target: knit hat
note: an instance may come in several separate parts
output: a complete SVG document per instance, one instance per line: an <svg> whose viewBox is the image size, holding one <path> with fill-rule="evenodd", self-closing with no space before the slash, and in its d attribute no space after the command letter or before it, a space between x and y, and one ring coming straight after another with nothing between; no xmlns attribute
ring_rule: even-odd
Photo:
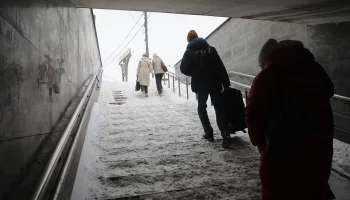
<svg viewBox="0 0 350 200"><path fill-rule="evenodd" d="M262 47L259 54L259 63L260 67L264 67L265 63L270 57L273 52L278 48L279 48L279 43L274 39L269 39Z"/></svg>
<svg viewBox="0 0 350 200"><path fill-rule="evenodd" d="M189 32L187 36L187 41L189 42L197 38L198 38L198 36L196 32L197 31L192 30L190 31Z"/></svg>

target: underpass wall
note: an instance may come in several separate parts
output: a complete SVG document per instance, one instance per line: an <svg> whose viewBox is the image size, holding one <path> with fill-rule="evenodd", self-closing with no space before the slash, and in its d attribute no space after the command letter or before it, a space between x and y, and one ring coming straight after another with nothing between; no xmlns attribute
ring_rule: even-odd
<svg viewBox="0 0 350 200"><path fill-rule="evenodd" d="M270 38L274 38L279 41L287 39L300 40L314 54L316 59L325 69L333 81L335 88L335 94L347 97L350 97L350 22L310 25L287 23L239 19L229 19L219 27L210 35L206 38L210 45L216 47L228 71L234 71L252 75L257 75L261 70L258 66L258 54L263 44ZM331 101L334 113L335 125L335 137L340 140L345 142L350 143L350 102L336 98L332 98ZM252 79L230 74L231 80L249 85L252 85ZM240 89L244 89L235 86Z"/></svg>
<svg viewBox="0 0 350 200"><path fill-rule="evenodd" d="M232 18L225 22L210 35L207 38L208 43L216 48L228 71L234 71L252 75L257 75L261 70L258 63L258 54L263 44L270 38L274 38L278 40L292 39L299 40L306 44L308 43L307 32L307 26L298 24L277 22L261 21L257 20L239 19ZM234 75L230 75L231 80L251 85L252 79L241 77Z"/></svg>
<svg viewBox="0 0 350 200"><path fill-rule="evenodd" d="M314 53L316 59L325 69L333 81L335 88L335 93L346 97L350 97L350 22L311 25L290 23L276 22L231 18L226 21L210 34L206 39L208 43L216 48L228 71L234 71L246 74L256 75L262 70L258 66L258 54L263 44L270 38L274 38L279 41L287 39L298 40L304 43L304 45ZM333 110L336 114L334 115L336 128L336 138L348 143L350 143L350 102L334 98L331 99ZM240 76L229 74L231 80L249 85L252 85L252 79ZM179 68L181 60L175 66L177 75L181 75ZM239 89L244 90L238 86L234 86Z"/></svg>
<svg viewBox="0 0 350 200"><path fill-rule="evenodd" d="M234 71L252 75L257 75L261 70L258 64L258 56L261 46L270 38L274 38L278 40L293 39L302 41L306 45L308 44L307 31L307 26L305 25L289 23L254 20L230 18L221 25L209 35L206 39L208 43L216 48L228 71ZM252 79L241 77L234 75L230 75L231 80L251 85ZM181 61L175 65L177 74L179 74L178 68L180 65Z"/></svg>
<svg viewBox="0 0 350 200"><path fill-rule="evenodd" d="M314 54L316 59L325 69L333 81L335 88L335 92L336 94L350 98L350 22L344 22L340 23L336 23L313 25L308 26L309 47ZM335 136L339 139L350 144L350 102L336 98L332 98L331 101L334 114L335 126ZM347 170L350 174L350 169Z"/></svg>
<svg viewBox="0 0 350 200"><path fill-rule="evenodd" d="M21 3L14 1L0 1L0 199L6 198L9 191L14 191L28 171L40 149L50 137L60 135L64 129L63 121L68 121L64 114L86 82L100 67L101 63L94 23L91 9L76 9L69 0L46 1L42 0L32 0Z"/></svg>

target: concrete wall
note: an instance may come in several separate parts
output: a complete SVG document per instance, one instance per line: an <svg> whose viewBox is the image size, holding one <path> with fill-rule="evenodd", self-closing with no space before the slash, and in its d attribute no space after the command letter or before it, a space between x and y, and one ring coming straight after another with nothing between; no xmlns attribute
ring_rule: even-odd
<svg viewBox="0 0 350 200"><path fill-rule="evenodd" d="M280 41L286 39L290 39L299 40L314 53L316 59L326 70L334 82L335 88L335 93L346 97L350 97L350 22L335 23L331 24L309 25L263 21L240 19L230 19L225 22L206 38L209 44L216 47L228 71L234 71L252 75L257 75L261 70L258 66L258 54L263 44L270 38L274 38ZM332 98L332 106L335 113L336 138L346 142L350 143L350 102ZM230 74L231 80L249 85L252 83L252 79ZM177 74L181 74L178 68L181 62L175 65ZM238 86L234 86L239 89L245 89Z"/></svg>
<svg viewBox="0 0 350 200"><path fill-rule="evenodd" d="M291 39L299 40L307 44L307 36L306 25L287 23L263 21L240 19L230 19L220 27L207 38L208 43L216 48L224 63L228 71L234 71L252 75L257 75L260 71L258 63L258 55L262 45L270 38L274 38L278 40ZM231 76L232 80L242 83L251 84L251 79L244 78L236 76Z"/></svg>
<svg viewBox="0 0 350 200"><path fill-rule="evenodd" d="M335 93L345 96L350 97L350 22L342 22L344 23L330 24L325 24L309 26L308 25L309 46L311 51L313 52L315 56L317 61L324 67L332 79L334 83L335 87Z"/></svg>
<svg viewBox="0 0 350 200"><path fill-rule="evenodd" d="M298 24L265 21L231 18L225 22L206 38L209 44L216 48L228 71L234 71L253 75L257 75L261 70L258 66L258 54L262 45L270 38L276 38L277 40L292 39L300 40L306 44L308 40L307 35L307 26ZM252 80L247 78L243 78L238 76L231 76L231 80L233 80L241 83L245 83L250 85ZM179 66L180 62L175 65Z"/></svg>
<svg viewBox="0 0 350 200"><path fill-rule="evenodd" d="M350 97L350 22L345 22L341 23L325 24L309 26L308 27L309 45L310 49L314 54L318 62L323 66L330 76L333 81L335 88L335 93L342 96ZM350 102L335 98L331 98L332 106L335 116L334 114L336 130L336 137L346 142L350 143L350 134L345 133L350 131Z"/></svg>
<svg viewBox="0 0 350 200"><path fill-rule="evenodd" d="M77 9L67 0L46 1L42 0L33 0L27 1L23 4L13 1L2 0L0 4L0 153L0 200L11 189L16 185L27 172L44 141L53 134L58 135L63 131L64 127L56 128L66 110L86 81L101 65L100 58L91 9Z"/></svg>

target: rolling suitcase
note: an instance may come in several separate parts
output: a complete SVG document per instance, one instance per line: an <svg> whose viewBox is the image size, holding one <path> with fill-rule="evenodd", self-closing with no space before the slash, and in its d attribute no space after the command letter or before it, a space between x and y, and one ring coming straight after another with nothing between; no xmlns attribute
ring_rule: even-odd
<svg viewBox="0 0 350 200"><path fill-rule="evenodd" d="M224 105L226 117L229 124L229 129L230 133L234 133L238 131L242 131L246 133L245 128L246 128L245 117L245 107L242 96L241 91L233 88L229 88L225 90L223 94L224 98Z"/></svg>

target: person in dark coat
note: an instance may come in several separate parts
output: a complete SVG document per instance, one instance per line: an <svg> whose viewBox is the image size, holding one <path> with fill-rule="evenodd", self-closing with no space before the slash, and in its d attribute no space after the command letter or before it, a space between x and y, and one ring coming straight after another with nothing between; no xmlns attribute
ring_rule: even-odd
<svg viewBox="0 0 350 200"><path fill-rule="evenodd" d="M302 42L294 40L284 40L279 42L281 46L290 48L305 61L309 65L316 75L321 83L325 93L326 97L331 98L334 94L334 86L332 80L322 66L317 62L316 61L314 56L309 50L305 48Z"/></svg>
<svg viewBox="0 0 350 200"><path fill-rule="evenodd" d="M211 126L206 109L207 105L206 103L209 95L210 95L212 103L215 109L218 126L221 132L223 139L223 147L226 148L230 147L231 139L228 130L228 124L225 117L224 109L222 105L223 98L222 94L223 88L228 88L230 85L230 81L224 65L215 48L210 46L203 38L199 38L195 31L191 30L188 34L187 39L189 43L182 59L180 67L181 72L186 75L192 77L191 82L191 90L196 93L198 98L198 113L205 133L203 137L212 142L214 141L213 133L213 129ZM203 52L208 53L204 61L199 57L198 52Z"/></svg>
<svg viewBox="0 0 350 200"><path fill-rule="evenodd" d="M279 44L275 39L269 39L262 48L259 57L259 63L262 70L254 80L248 97L246 109L246 121L250 138L253 145L258 147L261 157L260 169L259 173L262 185L262 200L316 200L329 199L329 187L328 182L331 167L333 151L333 134L334 130L332 110L329 99L323 87L323 82L311 62L293 49Z"/></svg>

